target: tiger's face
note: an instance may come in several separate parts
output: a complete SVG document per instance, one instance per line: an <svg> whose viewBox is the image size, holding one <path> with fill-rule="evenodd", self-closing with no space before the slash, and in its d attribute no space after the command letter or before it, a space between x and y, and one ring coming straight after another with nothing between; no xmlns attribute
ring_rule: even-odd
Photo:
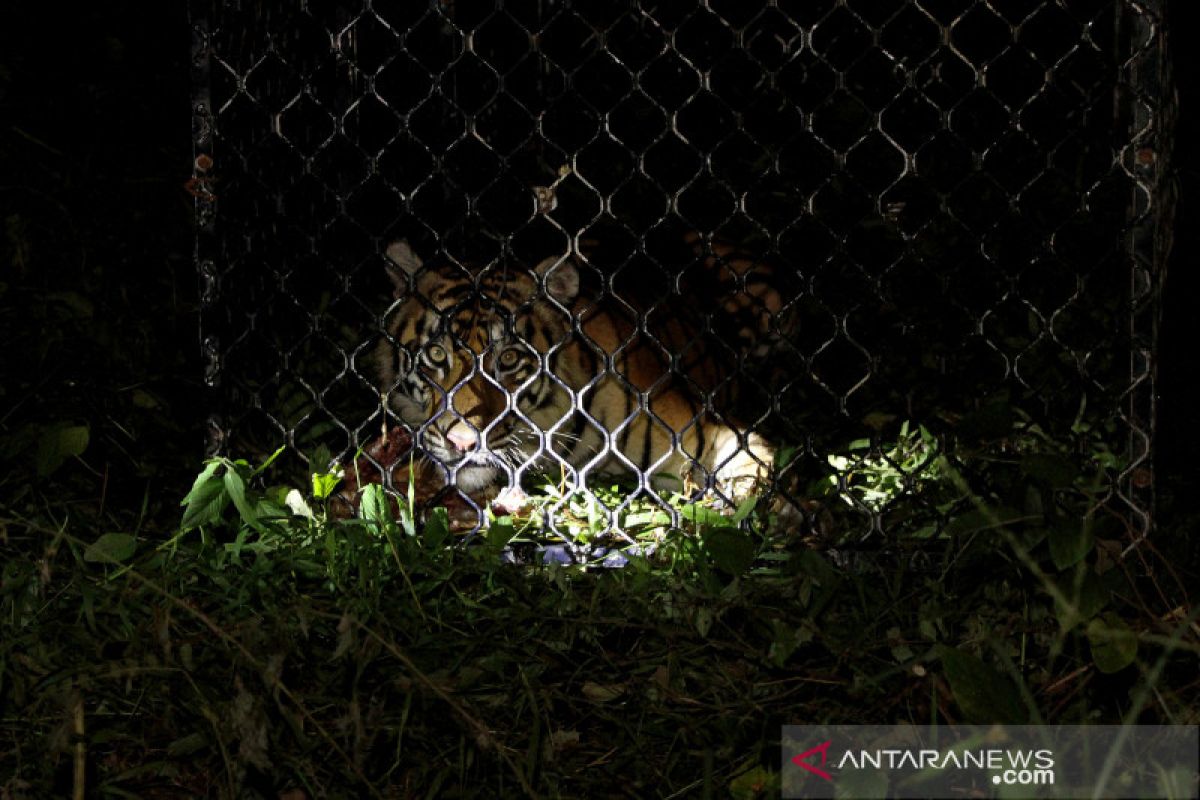
<svg viewBox="0 0 1200 800"><path fill-rule="evenodd" d="M476 276L450 264L426 267L406 243L397 241L388 248L388 269L400 302L391 312L386 336L376 351L382 387L399 418L417 432L418 446L452 472L457 487L470 494L507 481L508 469L520 469L542 446L543 434L571 411L571 394L554 375L555 352L571 338L571 311L579 293L579 273L570 259L548 258L532 270L499 266Z"/></svg>

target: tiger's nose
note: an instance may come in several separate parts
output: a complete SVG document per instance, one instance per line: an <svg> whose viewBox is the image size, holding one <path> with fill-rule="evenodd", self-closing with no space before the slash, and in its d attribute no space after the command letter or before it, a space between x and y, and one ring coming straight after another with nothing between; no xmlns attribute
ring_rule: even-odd
<svg viewBox="0 0 1200 800"><path fill-rule="evenodd" d="M446 439L457 451L464 454L469 453L477 449L478 445L478 437L476 433L470 429L454 428L446 433Z"/></svg>

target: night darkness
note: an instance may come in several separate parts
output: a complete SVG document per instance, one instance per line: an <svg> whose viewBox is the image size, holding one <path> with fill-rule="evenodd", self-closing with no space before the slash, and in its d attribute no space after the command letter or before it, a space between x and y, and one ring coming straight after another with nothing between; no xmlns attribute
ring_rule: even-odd
<svg viewBox="0 0 1200 800"><path fill-rule="evenodd" d="M195 278L191 260L191 202L182 185L189 175L188 31L182 4L123 2L81 7L65 15L37 3L6 4L0 29L0 216L4 221L4 342L5 430L58 421L89 424L92 434L89 449L95 471L107 473L112 502L135 502L149 486L167 496L178 493L203 453Z"/></svg>
<svg viewBox="0 0 1200 800"><path fill-rule="evenodd" d="M1196 510L1180 506L1189 497L1200 475L1196 454L1200 448L1200 411L1191 382L1200 371L1200 317L1195 313L1194 300L1200 290L1200 279L1195 264L1200 252L1200 233L1196 226L1196 210L1200 188L1200 165L1194 145L1200 132L1197 127L1196 49L1181 45L1182 35L1173 35L1173 52L1175 80L1180 100L1180 115L1175 138L1174 168L1179 182L1179 202L1176 212L1175 238L1163 295L1163 322L1159 338L1159 428L1157 440L1157 463L1164 514L1194 515ZM1184 29L1181 2L1169 2L1168 6L1169 20L1177 32Z"/></svg>

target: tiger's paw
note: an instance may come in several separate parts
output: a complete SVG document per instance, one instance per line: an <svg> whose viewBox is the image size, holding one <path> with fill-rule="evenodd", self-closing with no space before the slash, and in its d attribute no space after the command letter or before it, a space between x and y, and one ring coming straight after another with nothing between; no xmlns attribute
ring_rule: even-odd
<svg viewBox="0 0 1200 800"><path fill-rule="evenodd" d="M772 465L774 461L774 449L756 434L751 433L746 436L746 447L739 447L726 458L722 459L715 475L714 488L724 497L736 505L751 497L758 496L770 490L772 483ZM737 446L741 444L733 439L730 444Z"/></svg>

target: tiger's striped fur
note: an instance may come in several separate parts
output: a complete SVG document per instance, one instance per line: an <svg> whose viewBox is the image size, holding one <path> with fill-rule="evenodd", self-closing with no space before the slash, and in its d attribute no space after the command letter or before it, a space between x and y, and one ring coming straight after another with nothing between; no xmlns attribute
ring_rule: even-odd
<svg viewBox="0 0 1200 800"><path fill-rule="evenodd" d="M477 275L451 264L425 265L404 241L388 247L388 267L399 299L376 354L382 387L397 415L417 432L420 447L449 470L460 490L473 495L508 482L507 466L517 480L529 469L556 474L563 468L581 485L590 475L637 470L641 475L690 477L701 486L711 481L732 500L745 496L767 479L773 463L773 447L723 414L737 383L729 368L729 347L718 355L699 333L697 319L665 305L654 307L640 326L628 309L621 310L614 300L595 302L580 291L580 272L572 257L548 258L532 269L497 267ZM751 279L748 261L728 266L743 290L723 303L730 317L747 316L753 323L778 308L778 297Z"/></svg>

